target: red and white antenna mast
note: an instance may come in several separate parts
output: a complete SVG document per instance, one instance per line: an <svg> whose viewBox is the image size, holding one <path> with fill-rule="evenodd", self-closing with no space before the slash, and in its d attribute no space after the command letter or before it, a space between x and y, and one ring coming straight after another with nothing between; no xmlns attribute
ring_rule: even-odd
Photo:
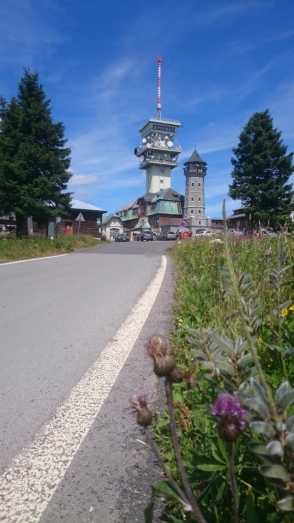
<svg viewBox="0 0 294 523"><path fill-rule="evenodd" d="M157 107L157 117L160 121L161 117L161 67L162 59L159 55L157 60L158 64L158 88Z"/></svg>

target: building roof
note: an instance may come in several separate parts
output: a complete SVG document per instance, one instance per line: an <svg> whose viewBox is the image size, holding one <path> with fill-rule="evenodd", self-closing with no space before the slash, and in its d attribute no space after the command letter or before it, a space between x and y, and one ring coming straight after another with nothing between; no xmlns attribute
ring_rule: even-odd
<svg viewBox="0 0 294 523"><path fill-rule="evenodd" d="M107 211L103 209L87 203L78 200L72 199L71 204L71 208L74 209L80 210L99 211L103 213L106 213Z"/></svg>
<svg viewBox="0 0 294 523"><path fill-rule="evenodd" d="M198 162L207 165L205 161L202 160L198 153L196 149L195 149L192 154L192 155L189 160L188 159L185 163L184 161L184 165L186 165L190 163Z"/></svg>
<svg viewBox="0 0 294 523"><path fill-rule="evenodd" d="M111 213L113 214L105 215L102 217L102 224L104 225L108 223L112 218L117 218L115 219L121 220L121 218L115 213Z"/></svg>
<svg viewBox="0 0 294 523"><path fill-rule="evenodd" d="M151 203L153 203L159 201L159 200L172 201L177 202L175 201L180 201L180 200L182 196L181 194L171 188L167 188L167 189L162 190L155 194L153 200L152 198Z"/></svg>

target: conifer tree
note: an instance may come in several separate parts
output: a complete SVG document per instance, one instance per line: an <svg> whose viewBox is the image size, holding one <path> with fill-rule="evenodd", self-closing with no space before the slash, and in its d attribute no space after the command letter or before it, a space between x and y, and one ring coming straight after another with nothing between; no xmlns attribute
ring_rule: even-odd
<svg viewBox="0 0 294 523"><path fill-rule="evenodd" d="M241 200L252 227L260 224L264 226L270 225L274 227L284 223L293 209L290 204L293 196L292 185L289 179L294 170L292 163L293 153L286 154L287 148L281 138L281 132L273 127L273 121L269 114L268 109L266 111L254 114L249 120L239 137L238 147L233 149L235 156L231 161L234 168L232 174L233 182L229 187L229 195L235 200Z"/></svg>
<svg viewBox="0 0 294 523"><path fill-rule="evenodd" d="M0 96L0 211L7 213L16 213L17 235L21 237L27 234L27 219L30 215L40 224L46 224L57 216L65 213L70 208L71 194L66 192L68 182L71 176L69 171L70 161L70 149L64 147L67 141L64 137L64 125L60 123L53 123L50 105L42 86L39 82L38 73L30 73L28 69L24 69L24 74L19 83L17 96L8 103Z"/></svg>

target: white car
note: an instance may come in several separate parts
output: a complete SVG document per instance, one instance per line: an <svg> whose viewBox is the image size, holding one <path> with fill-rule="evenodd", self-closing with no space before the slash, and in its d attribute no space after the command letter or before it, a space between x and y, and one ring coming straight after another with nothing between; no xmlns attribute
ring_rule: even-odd
<svg viewBox="0 0 294 523"><path fill-rule="evenodd" d="M205 236L210 236L211 234L211 232L209 231L207 231L203 229L199 230L197 230L195 234L196 237Z"/></svg>

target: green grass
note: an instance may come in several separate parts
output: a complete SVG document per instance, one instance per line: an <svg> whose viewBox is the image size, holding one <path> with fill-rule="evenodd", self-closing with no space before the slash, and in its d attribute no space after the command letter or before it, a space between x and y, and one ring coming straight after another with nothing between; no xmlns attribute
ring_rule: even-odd
<svg viewBox="0 0 294 523"><path fill-rule="evenodd" d="M223 243L211 243L211 238L202 238L195 240L185 240L170 250L178 270L176 286L175 327L170 336L170 349L178 364L190 369L197 386L191 386L184 382L174 386L174 399L176 407L178 432L184 464L193 490L197 495L208 523L232 523L231 502L227 465L222 454L222 443L218 437L212 420L208 415L209 406L214 402L219 390L225 387L225 383L206 379L204 371L193 358L191 351L192 346L187 339L189 327L203 331L209 327L219 327L232 341L244 332L238 315L228 320L228 315L235 307L229 295L225 296L221 269L227 265ZM258 333L258 354L269 384L274 390L286 378L294 386L294 358L285 359L282 353L275 349L276 344L285 349L294 347L294 313L293 306L284 309L285 320L281 328L273 310L279 310L279 305L293 297L294 271L293 267L294 247L294 236L250 238L229 237L231 256L237 277L243 273L251 275L260 298L260 316L265 320ZM267 487L258 471L259 460L247 450L248 434L244 434L236 446L236 472L240 498L240 523L247 523L253 521L284 522L284 516L277 512L273 492ZM168 414L165 412L158 417L154 429L155 438L164 460L174 476L178 479L168 421ZM184 514L181 508L171 503L168 510L170 523L194 522L193 517ZM279 290L269 284L270 275L289 266L282 275ZM252 519L251 509L253 505L257 516Z"/></svg>
<svg viewBox="0 0 294 523"><path fill-rule="evenodd" d="M15 238L15 235L0 235L0 263L16 260L20 260L68 253L73 251L75 249L96 246L100 241L88 235L84 235L77 238L77 236L61 236L54 240L51 240L40 237L30 237L22 240Z"/></svg>

